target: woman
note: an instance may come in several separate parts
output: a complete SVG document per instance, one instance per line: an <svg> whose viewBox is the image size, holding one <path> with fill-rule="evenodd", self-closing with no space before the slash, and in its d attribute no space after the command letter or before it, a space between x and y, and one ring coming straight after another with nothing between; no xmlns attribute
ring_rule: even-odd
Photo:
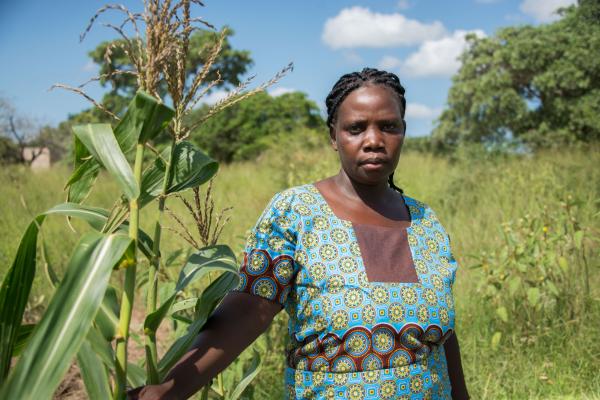
<svg viewBox="0 0 600 400"><path fill-rule="evenodd" d="M393 175L399 159L406 129L404 88L395 74L368 68L341 77L327 97L328 123L332 147L338 152L341 166L338 174L318 182L289 189L275 195L263 213L248 239L240 272L242 279L238 288L227 296L199 335L192 348L167 376L163 384L144 388L139 399L185 399L205 385L263 332L282 307L290 314L289 332L291 340L285 377L287 397L301 399L398 399L468 399L463 375L457 338L454 332L454 310L451 290L456 268L448 237L432 210L424 204L404 195L393 183Z"/></svg>

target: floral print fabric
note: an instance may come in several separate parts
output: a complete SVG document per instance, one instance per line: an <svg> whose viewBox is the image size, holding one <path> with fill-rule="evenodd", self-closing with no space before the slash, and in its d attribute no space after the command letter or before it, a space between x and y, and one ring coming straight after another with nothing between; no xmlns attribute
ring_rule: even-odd
<svg viewBox="0 0 600 400"><path fill-rule="evenodd" d="M237 290L260 296L281 304L290 316L289 329L291 340L285 379L288 399L380 399L384 398L429 399L450 399L450 386L442 343L454 330L454 310L452 292L456 263L451 253L448 236L432 210L417 200L403 196L411 214L411 225L405 228L418 282L372 282L368 279L353 224L336 216L313 184L288 189L274 196L248 237L240 272L242 278Z"/></svg>

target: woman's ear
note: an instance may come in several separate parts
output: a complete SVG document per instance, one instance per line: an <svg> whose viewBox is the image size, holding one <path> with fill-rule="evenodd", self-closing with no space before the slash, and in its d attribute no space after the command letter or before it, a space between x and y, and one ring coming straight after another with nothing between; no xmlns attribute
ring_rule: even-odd
<svg viewBox="0 0 600 400"><path fill-rule="evenodd" d="M330 125L329 127L330 143L333 149L336 151L338 150L337 148L337 144L335 136L335 132L334 127Z"/></svg>

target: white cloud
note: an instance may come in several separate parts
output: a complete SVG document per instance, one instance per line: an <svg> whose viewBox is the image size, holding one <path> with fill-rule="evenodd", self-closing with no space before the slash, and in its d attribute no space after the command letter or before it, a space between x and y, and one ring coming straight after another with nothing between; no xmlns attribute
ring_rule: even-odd
<svg viewBox="0 0 600 400"><path fill-rule="evenodd" d="M397 61L400 65L402 73L412 76L418 77L429 76L450 76L457 72L460 67L460 62L458 58L467 47L467 43L464 37L469 33L473 33L479 37L485 37L485 33L480 30L471 31L457 30L450 36L435 40L429 40L424 42L417 51L413 53L403 62ZM387 60L390 64L392 60Z"/></svg>
<svg viewBox="0 0 600 400"><path fill-rule="evenodd" d="M406 114L406 118L419 119L431 120L438 117L442 113L442 108L433 108L423 104L416 103L412 103L408 102L407 105Z"/></svg>
<svg viewBox="0 0 600 400"><path fill-rule="evenodd" d="M539 22L550 22L559 19L559 15L555 13L558 8L562 7L566 7L576 3L576 0L524 0L519 7L522 12L532 17Z"/></svg>
<svg viewBox="0 0 600 400"><path fill-rule="evenodd" d="M410 2L407 0L399 0L397 4L397 8L401 9L399 10L404 10L410 8L411 6Z"/></svg>
<svg viewBox="0 0 600 400"><path fill-rule="evenodd" d="M269 90L269 94L274 97L275 97L288 93L294 92L297 90L290 88L282 87L278 87L271 90Z"/></svg>
<svg viewBox="0 0 600 400"><path fill-rule="evenodd" d="M200 103L208 104L209 105L213 105L219 101L224 99L230 93L224 90L218 90L210 93L206 95L201 98Z"/></svg>
<svg viewBox="0 0 600 400"><path fill-rule="evenodd" d="M323 42L333 49L364 47L380 48L387 47L408 46L418 44L424 41L442 37L446 32L442 23L438 21L433 22L429 24L407 18L401 14L384 14L372 12L367 8L356 6L349 8L342 9L338 15L327 20L324 26L322 37Z"/></svg>

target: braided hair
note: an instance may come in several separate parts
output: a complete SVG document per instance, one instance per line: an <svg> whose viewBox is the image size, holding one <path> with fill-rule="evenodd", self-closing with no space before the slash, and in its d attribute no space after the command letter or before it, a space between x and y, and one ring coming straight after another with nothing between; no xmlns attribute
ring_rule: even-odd
<svg viewBox="0 0 600 400"><path fill-rule="evenodd" d="M404 96L405 90L397 76L392 73L372 68L365 68L359 72L354 72L341 76L335 84L326 98L327 116L327 125L331 131L336 120L338 108L345 98L353 91L368 84L379 85L384 86L390 89L398 96L401 106L401 115L403 123L406 126L404 119L406 106L406 101ZM388 182L391 188L401 193L402 189L396 186L393 181L394 172L388 177Z"/></svg>

